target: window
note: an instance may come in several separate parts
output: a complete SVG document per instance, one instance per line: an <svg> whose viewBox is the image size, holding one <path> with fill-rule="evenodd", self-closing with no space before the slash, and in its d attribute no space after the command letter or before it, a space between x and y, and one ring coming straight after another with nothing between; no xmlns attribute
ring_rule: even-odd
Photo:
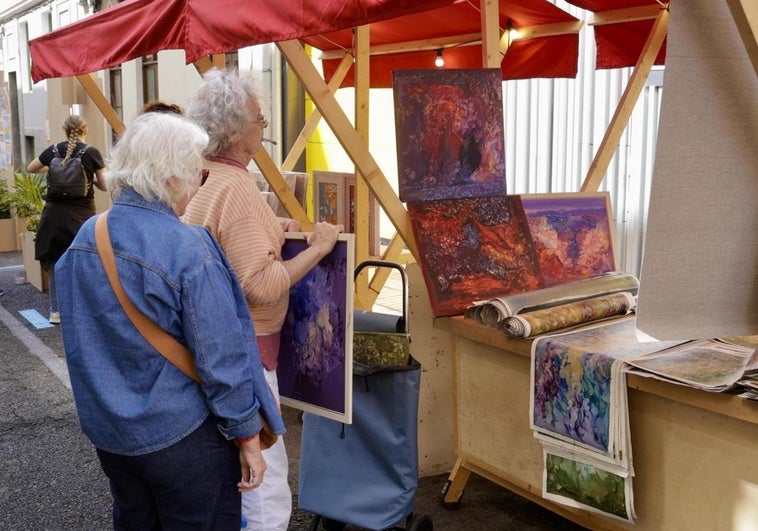
<svg viewBox="0 0 758 531"><path fill-rule="evenodd" d="M109 76L110 98L110 104L120 119L123 121L123 103L122 80L122 70L120 65L109 69ZM112 142L115 144L117 137L114 131L112 134Z"/></svg>
<svg viewBox="0 0 758 531"><path fill-rule="evenodd" d="M158 89L158 65L157 54L152 54L144 57L143 56L142 63L143 104L159 98Z"/></svg>

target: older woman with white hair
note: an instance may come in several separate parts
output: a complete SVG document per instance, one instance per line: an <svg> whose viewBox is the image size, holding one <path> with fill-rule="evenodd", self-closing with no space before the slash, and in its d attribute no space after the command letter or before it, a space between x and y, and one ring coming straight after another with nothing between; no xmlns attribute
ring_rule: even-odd
<svg viewBox="0 0 758 531"><path fill-rule="evenodd" d="M136 118L116 145L106 177L114 203L107 215L107 227L122 288L137 309L193 353L199 385L155 350L135 328L112 289L99 256L95 234L96 218L88 220L57 264L55 273L67 281L59 284L63 342L81 428L94 445L104 472L109 479L113 498L113 516L115 529L240 529L240 492L258 487L266 469L258 435L265 417L276 434L285 429L264 377L244 294L220 247L206 229L181 223L179 216L203 182L203 151L209 138L202 129L179 116L149 112Z"/></svg>

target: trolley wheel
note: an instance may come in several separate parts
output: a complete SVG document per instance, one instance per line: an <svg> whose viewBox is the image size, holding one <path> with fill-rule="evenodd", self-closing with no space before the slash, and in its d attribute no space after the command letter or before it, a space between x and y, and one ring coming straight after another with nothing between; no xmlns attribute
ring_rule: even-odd
<svg viewBox="0 0 758 531"><path fill-rule="evenodd" d="M427 515L419 515L421 516L413 515L409 520L406 527L406 531L433 531L433 525L431 517Z"/></svg>
<svg viewBox="0 0 758 531"><path fill-rule="evenodd" d="M456 501L452 502L446 502L445 498L449 490L451 484L451 480L447 480L444 485L439 498L441 507L446 510L450 511L457 510L465 492L465 488L461 493L460 497Z"/></svg>

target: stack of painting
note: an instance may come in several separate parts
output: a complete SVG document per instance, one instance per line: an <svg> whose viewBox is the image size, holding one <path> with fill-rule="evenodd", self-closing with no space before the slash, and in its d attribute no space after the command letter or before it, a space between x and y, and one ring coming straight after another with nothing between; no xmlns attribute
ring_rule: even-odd
<svg viewBox="0 0 758 531"><path fill-rule="evenodd" d="M406 202L411 226L419 253L418 259L429 295L435 317L463 314L476 302L600 276L616 270L608 193L582 193L507 195L505 174L502 84L499 69L395 70L393 77L398 164L398 186L400 199ZM613 308L628 307L614 302Z"/></svg>

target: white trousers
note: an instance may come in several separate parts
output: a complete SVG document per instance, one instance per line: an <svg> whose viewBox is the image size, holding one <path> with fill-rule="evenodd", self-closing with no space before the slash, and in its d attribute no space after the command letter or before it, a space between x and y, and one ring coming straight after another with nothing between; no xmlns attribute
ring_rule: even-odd
<svg viewBox="0 0 758 531"><path fill-rule="evenodd" d="M262 531L287 531L292 509L292 496L288 481L288 459L283 439L281 435L272 447L262 452L267 465L262 484L257 488L251 491L242 493L242 515L247 524L245 530ZM266 380L277 400L279 396L278 381L276 371L268 371L264 369Z"/></svg>

